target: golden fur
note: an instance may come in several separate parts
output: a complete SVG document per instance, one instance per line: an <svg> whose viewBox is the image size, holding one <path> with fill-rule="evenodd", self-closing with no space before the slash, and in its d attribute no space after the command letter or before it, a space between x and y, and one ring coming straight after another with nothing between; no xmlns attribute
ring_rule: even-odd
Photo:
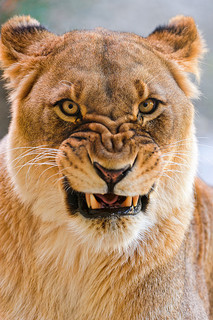
<svg viewBox="0 0 213 320"><path fill-rule="evenodd" d="M6 320L81 320L198 319L213 319L213 272L213 244L212 235L213 191L200 180L196 180L197 150L193 119L194 111L190 98L197 95L198 91L187 76L187 71L199 75L198 62L205 48L192 18L179 16L172 19L167 26L159 27L146 38L127 33L118 33L99 28L91 31L73 31L60 36L53 35L31 17L14 17L3 25L1 33L0 56L12 104L12 119L8 135L1 141L0 176L0 318ZM123 197L150 194L146 212L126 216L97 219L87 219L78 212L69 212L63 185L63 176L67 177L72 189L80 193L107 194L107 185L93 167L96 161L109 170L120 169L130 164L132 168L125 178L115 185L114 193ZM62 99L72 99L79 107L82 115L79 119L62 115L57 103ZM139 117L138 105L150 97L161 101L155 112Z"/></svg>

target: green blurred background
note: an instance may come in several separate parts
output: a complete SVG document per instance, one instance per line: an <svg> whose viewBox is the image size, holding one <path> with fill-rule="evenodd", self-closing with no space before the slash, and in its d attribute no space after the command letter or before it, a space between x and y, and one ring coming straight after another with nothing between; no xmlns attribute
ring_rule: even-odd
<svg viewBox="0 0 213 320"><path fill-rule="evenodd" d="M0 22L1 24L14 15L18 15L29 14L40 21L44 26L58 34L74 29L90 29L100 26L113 30L126 31L134 32L143 36L147 36L157 25L166 23L172 17L180 14L193 16L206 41L209 51L201 65L202 69L201 83L200 88L203 96L198 100L194 101L196 109L196 123L200 154L199 168L198 173L203 179L213 185L213 0L176 0L178 1L165 0L61 0L0 0ZM7 132L10 119L9 108L2 80L0 83L0 138L4 136Z"/></svg>

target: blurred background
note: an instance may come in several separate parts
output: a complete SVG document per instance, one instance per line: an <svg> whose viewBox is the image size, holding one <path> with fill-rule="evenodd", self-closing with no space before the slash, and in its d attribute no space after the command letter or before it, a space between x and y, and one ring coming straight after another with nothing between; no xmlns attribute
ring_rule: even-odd
<svg viewBox="0 0 213 320"><path fill-rule="evenodd" d="M157 25L163 24L167 23L170 18L176 15L189 15L194 18L206 41L209 51L202 63L202 71L200 87L202 94L199 100L194 101L196 109L196 123L200 154L199 159L199 164L198 175L207 182L213 185L213 0L179 0L175 1L167 0L0 0L0 22L1 24L14 15L30 15L39 20L46 28L59 34L75 29L91 29L100 26L113 30L134 32L145 37L154 30ZM7 101L7 95L4 89L3 81L0 81L0 138L4 136L7 132L10 119L9 109L9 105Z"/></svg>

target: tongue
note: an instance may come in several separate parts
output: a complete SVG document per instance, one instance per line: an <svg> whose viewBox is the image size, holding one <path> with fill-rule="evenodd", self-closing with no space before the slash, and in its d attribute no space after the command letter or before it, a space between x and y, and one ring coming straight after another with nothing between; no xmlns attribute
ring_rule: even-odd
<svg viewBox="0 0 213 320"><path fill-rule="evenodd" d="M110 194L103 194L105 195L99 194L95 194L96 197L100 199L105 203L110 205L115 203L118 199L118 195Z"/></svg>

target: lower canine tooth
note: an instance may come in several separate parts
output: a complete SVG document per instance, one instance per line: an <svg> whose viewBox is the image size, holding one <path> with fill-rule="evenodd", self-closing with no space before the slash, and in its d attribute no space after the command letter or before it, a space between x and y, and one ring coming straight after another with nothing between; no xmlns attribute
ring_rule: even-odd
<svg viewBox="0 0 213 320"><path fill-rule="evenodd" d="M139 196L139 195L135 196L133 198L133 206L136 206L138 202Z"/></svg>
<svg viewBox="0 0 213 320"><path fill-rule="evenodd" d="M121 204L121 207L130 207L132 204L132 198L133 197L129 196L125 198L127 199Z"/></svg>
<svg viewBox="0 0 213 320"><path fill-rule="evenodd" d="M101 204L97 201L93 194L90 194L90 200L91 208L94 209L100 209L101 208Z"/></svg>

